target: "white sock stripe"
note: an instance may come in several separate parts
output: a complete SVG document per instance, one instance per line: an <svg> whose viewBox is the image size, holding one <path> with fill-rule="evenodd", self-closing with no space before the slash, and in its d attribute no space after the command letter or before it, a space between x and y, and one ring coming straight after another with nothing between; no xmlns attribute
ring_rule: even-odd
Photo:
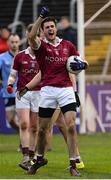
<svg viewBox="0 0 111 180"><path fill-rule="evenodd" d="M71 158L69 159L71 160L75 160L77 159L73 157Z"/></svg>
<svg viewBox="0 0 111 180"><path fill-rule="evenodd" d="M74 157L77 159L81 159L81 157L79 156Z"/></svg>
<svg viewBox="0 0 111 180"><path fill-rule="evenodd" d="M37 154L38 157L39 155L39 157L44 155L40 154Z"/></svg>

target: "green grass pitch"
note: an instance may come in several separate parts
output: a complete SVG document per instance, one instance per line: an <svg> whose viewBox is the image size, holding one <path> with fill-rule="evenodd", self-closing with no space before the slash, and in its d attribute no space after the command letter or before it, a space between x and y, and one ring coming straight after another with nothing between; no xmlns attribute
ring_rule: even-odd
<svg viewBox="0 0 111 180"><path fill-rule="evenodd" d="M75 177L70 176L70 175L67 169L68 165L69 165L68 158L67 148L63 139L62 136L58 135L54 135L53 140L53 149L52 151L47 153L46 156L47 157L49 162L46 166L40 168L36 174L34 175L27 175L27 172L21 169L18 165L22 158L21 152L17 152L18 145L19 143L19 139L18 135L0 135L0 179L76 179ZM103 133L105 134L97 133L99 134L87 135L79 135L78 138L79 147L81 155L85 165L85 169L81 170L80 169L81 175L82 176L77 179L109 179L111 178L111 133Z"/></svg>

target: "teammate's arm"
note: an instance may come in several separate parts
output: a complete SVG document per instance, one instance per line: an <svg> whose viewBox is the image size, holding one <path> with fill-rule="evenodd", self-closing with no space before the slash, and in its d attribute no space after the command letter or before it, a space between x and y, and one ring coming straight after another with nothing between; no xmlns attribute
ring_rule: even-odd
<svg viewBox="0 0 111 180"><path fill-rule="evenodd" d="M40 70L37 74L26 86L29 90L33 88L39 84L41 80L41 72Z"/></svg>
<svg viewBox="0 0 111 180"><path fill-rule="evenodd" d="M11 84L13 85L15 83L17 74L17 71L13 69L11 69L10 74L8 80L8 85Z"/></svg>
<svg viewBox="0 0 111 180"><path fill-rule="evenodd" d="M17 71L13 69L11 69L10 74L8 80L7 91L9 94L13 93L13 85L15 82L16 81Z"/></svg>
<svg viewBox="0 0 111 180"><path fill-rule="evenodd" d="M35 77L27 84L26 85L26 86L21 89L21 90L17 92L17 98L20 100L23 95L27 93L27 91L31 90L33 88L39 84L41 80L41 71L39 71Z"/></svg>

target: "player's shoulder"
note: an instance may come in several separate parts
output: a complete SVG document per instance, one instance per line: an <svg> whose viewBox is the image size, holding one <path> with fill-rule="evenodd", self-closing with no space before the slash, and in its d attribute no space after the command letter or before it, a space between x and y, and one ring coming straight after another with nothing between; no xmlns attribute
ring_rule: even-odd
<svg viewBox="0 0 111 180"><path fill-rule="evenodd" d="M63 39L61 42L62 43L71 47L75 47L75 46L71 41Z"/></svg>
<svg viewBox="0 0 111 180"><path fill-rule="evenodd" d="M23 50L19 51L16 55L16 57L19 57L25 54L25 50Z"/></svg>
<svg viewBox="0 0 111 180"><path fill-rule="evenodd" d="M24 54L26 49L19 51L18 54Z"/></svg>
<svg viewBox="0 0 111 180"><path fill-rule="evenodd" d="M7 51L5 52L0 54L0 59L1 63L5 61L8 61L10 57L9 52Z"/></svg>
<svg viewBox="0 0 111 180"><path fill-rule="evenodd" d="M67 40L63 40L63 44L64 42L63 47L75 52L75 53L79 55L79 53L78 53L76 45L74 45L71 41Z"/></svg>
<svg viewBox="0 0 111 180"><path fill-rule="evenodd" d="M8 55L9 54L7 50L6 52L4 52L0 54L0 58Z"/></svg>

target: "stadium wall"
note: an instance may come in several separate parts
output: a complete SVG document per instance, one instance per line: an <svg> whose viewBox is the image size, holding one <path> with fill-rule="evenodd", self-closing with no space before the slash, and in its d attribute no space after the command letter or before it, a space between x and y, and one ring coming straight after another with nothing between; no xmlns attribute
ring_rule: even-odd
<svg viewBox="0 0 111 180"><path fill-rule="evenodd" d="M84 131L85 133L106 132L110 132L111 130L111 84L97 85L99 84L91 85L91 84L86 86L86 98L85 117L85 122L80 122L79 113L78 111L77 116L76 126L79 134L80 126L82 126L86 129ZM5 117L5 112L4 103L2 97L0 97L0 116L1 114L0 121L0 133L10 134L11 133L15 133L15 132L9 125ZM54 133L59 133L57 126L54 126ZM85 124L82 124L83 123Z"/></svg>

